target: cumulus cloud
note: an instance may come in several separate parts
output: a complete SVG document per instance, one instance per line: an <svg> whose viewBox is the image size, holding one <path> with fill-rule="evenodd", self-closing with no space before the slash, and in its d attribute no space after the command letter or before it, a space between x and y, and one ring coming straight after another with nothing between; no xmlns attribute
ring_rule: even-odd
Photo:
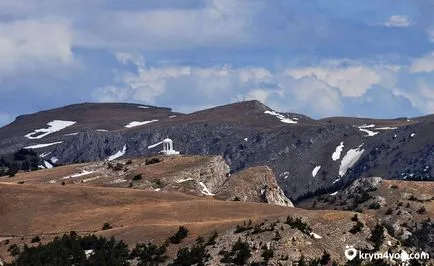
<svg viewBox="0 0 434 266"><path fill-rule="evenodd" d="M399 15L392 15L386 22L385 21L383 25L387 27L408 27L412 24L408 17L407 16Z"/></svg>
<svg viewBox="0 0 434 266"><path fill-rule="evenodd" d="M0 76L10 74L16 71L28 68L39 69L49 65L69 65L73 63L72 40L71 32L68 23L63 20L55 19L26 19L22 20L0 22Z"/></svg>
<svg viewBox="0 0 434 266"><path fill-rule="evenodd" d="M390 73L398 69L396 67L379 65L374 66L364 65L356 62L352 62L345 60L340 61L328 61L317 67L307 67L295 68L287 70L287 74L295 79L310 78L324 82L329 86L339 89L343 97L361 97L375 84L379 84L389 86L393 86L394 81L392 73Z"/></svg>
<svg viewBox="0 0 434 266"><path fill-rule="evenodd" d="M238 68L227 66L199 67L180 66L144 67L137 65L137 72L126 71L117 73L114 79L116 84L98 88L93 95L97 101L137 101L152 104L158 103L162 98L167 102L173 101L178 105L185 105L189 102L193 105L201 106L209 103L220 104L226 103L230 100L245 100L256 99L275 106L286 105L286 109L309 109L313 113L317 115L331 114L335 115L341 113L342 105L340 92L323 81L306 77L296 79L287 74L289 70L282 70L275 72L259 67L244 67ZM126 58L130 58L126 53L122 56L116 55L119 61L124 62Z"/></svg>
<svg viewBox="0 0 434 266"><path fill-rule="evenodd" d="M414 59L410 67L410 71L411 73L426 72L433 72L434 70L434 52L431 53L426 55L422 57Z"/></svg>
<svg viewBox="0 0 434 266"><path fill-rule="evenodd" d="M139 47L143 49L165 50L170 49L191 49L197 47L232 47L243 43L249 39L250 26L255 12L259 10L257 1L233 0L207 0L202 7L186 9L160 8L131 11L117 10L108 10L101 12L97 18L91 23L91 27L77 29L76 35L77 39L77 45L87 47Z"/></svg>

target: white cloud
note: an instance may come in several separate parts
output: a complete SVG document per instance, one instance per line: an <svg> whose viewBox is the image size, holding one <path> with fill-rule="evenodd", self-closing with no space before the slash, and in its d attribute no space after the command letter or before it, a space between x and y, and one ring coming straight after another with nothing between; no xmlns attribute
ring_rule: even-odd
<svg viewBox="0 0 434 266"><path fill-rule="evenodd" d="M410 67L410 71L411 73L426 72L433 72L434 70L434 52L419 58L414 59Z"/></svg>
<svg viewBox="0 0 434 266"><path fill-rule="evenodd" d="M412 24L408 17L407 16L399 15L392 15L386 22L385 21L383 25L387 27L408 27Z"/></svg>
<svg viewBox="0 0 434 266"><path fill-rule="evenodd" d="M22 70L27 68L38 69L51 65L69 65L73 63L72 40L72 35L68 23L63 20L55 19L28 19L26 20L19 20L8 22L0 22L0 76L3 75L11 74L18 70Z"/></svg>
<svg viewBox="0 0 434 266"><path fill-rule="evenodd" d="M145 62L142 55L126 53L124 52L119 52L121 53L116 53L116 59L121 63L125 65L129 63L131 63L141 67L143 67L145 66Z"/></svg>
<svg viewBox="0 0 434 266"><path fill-rule="evenodd" d="M326 83L328 86L338 88L344 97L361 97L375 84L393 86L394 82L394 75L391 73L398 69L391 66L385 66L381 65L371 66L356 62L352 62L345 60L340 61L327 61L321 64L317 67L310 67L294 68L286 70L286 74L297 80L304 78L312 78Z"/></svg>
<svg viewBox="0 0 434 266"><path fill-rule="evenodd" d="M218 0L207 0L201 8L183 9L152 9L132 11L103 11L95 18L90 27L76 29L77 45L88 47L139 47L143 49L165 50L170 49L182 49L200 47L228 47L243 43L248 39L253 15L259 10L259 2L250 1Z"/></svg>
<svg viewBox="0 0 434 266"><path fill-rule="evenodd" d="M430 28L432 29L428 29L428 35L430 39L431 42L434 42L434 27Z"/></svg>

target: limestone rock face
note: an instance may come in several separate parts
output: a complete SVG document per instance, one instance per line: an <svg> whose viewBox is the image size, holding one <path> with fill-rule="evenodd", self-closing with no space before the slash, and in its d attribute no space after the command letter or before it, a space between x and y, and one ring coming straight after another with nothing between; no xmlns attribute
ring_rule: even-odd
<svg viewBox="0 0 434 266"><path fill-rule="evenodd" d="M383 181L384 180L380 177L370 177L366 178L361 178L353 182L353 184L345 190L345 194L348 196L350 195L354 195L363 192L367 192L372 191L377 189Z"/></svg>
<svg viewBox="0 0 434 266"><path fill-rule="evenodd" d="M216 194L216 198L226 200L236 200L250 202L260 202L284 206L294 207L291 201L285 196L283 191L279 186L271 169L266 166L259 166L246 169L231 176L217 192Z"/></svg>

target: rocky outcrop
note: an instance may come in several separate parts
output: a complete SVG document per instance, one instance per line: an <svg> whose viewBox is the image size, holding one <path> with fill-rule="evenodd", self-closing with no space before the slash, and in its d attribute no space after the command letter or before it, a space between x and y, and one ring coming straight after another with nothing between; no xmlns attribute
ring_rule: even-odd
<svg viewBox="0 0 434 266"><path fill-rule="evenodd" d="M353 182L353 184L344 191L345 195L347 196L359 194L363 192L367 192L376 190L381 184L384 180L380 177L370 177L366 178L361 178Z"/></svg>
<svg viewBox="0 0 434 266"><path fill-rule="evenodd" d="M246 169L229 177L229 178L221 188L217 191L216 198L224 200L236 200L250 202L260 202L284 206L288 206L293 207L292 202L285 196L283 191L279 186L271 169L266 166L259 166Z"/></svg>

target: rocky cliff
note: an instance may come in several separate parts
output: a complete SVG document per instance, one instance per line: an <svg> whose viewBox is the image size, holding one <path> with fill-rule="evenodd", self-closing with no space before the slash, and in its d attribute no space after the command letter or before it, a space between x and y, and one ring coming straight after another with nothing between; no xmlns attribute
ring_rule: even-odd
<svg viewBox="0 0 434 266"><path fill-rule="evenodd" d="M230 176L226 182L216 191L216 198L224 200L235 200L249 202L260 202L293 207L292 202L285 196L283 191L278 185L272 170L266 166L259 166L246 169Z"/></svg>
<svg viewBox="0 0 434 266"><path fill-rule="evenodd" d="M41 165L52 158L59 164L106 160L120 151L123 157L148 156L156 154L162 148L156 144L167 137L174 139L175 149L184 154L222 156L234 173L252 166L265 165L272 169L280 186L287 197L296 200L334 191L347 185L357 178L373 176L382 176L388 179L419 180L434 180L434 137L431 133L434 129L434 117L383 119L370 119L338 117L315 120L299 114L289 113L280 113L256 101L247 101L213 108L189 114L176 113L167 108L163 108L130 104L79 104L19 117L16 121L0 129L0 154L6 155L24 147L33 147L41 155L48 155L41 158ZM51 127L47 124L55 120L75 121L73 125L60 129ZM39 130L53 132L41 138L27 138L28 134Z"/></svg>

